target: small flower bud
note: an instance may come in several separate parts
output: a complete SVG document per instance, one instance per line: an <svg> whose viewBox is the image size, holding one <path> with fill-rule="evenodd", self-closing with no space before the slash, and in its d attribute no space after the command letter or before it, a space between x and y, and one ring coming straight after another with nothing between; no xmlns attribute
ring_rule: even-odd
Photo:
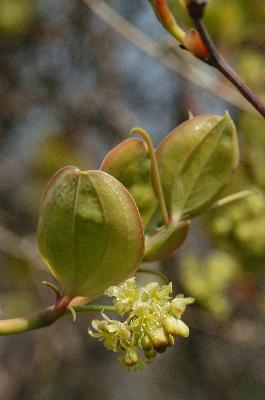
<svg viewBox="0 0 265 400"><path fill-rule="evenodd" d="M156 348L156 351L159 353L164 353L167 349L168 345L164 345L166 346L163 346Z"/></svg>
<svg viewBox="0 0 265 400"><path fill-rule="evenodd" d="M153 348L150 350L148 350L144 351L145 357L149 360L155 358L157 351Z"/></svg>
<svg viewBox="0 0 265 400"><path fill-rule="evenodd" d="M148 336L143 336L141 340L141 345L144 351L150 351L153 347L153 346Z"/></svg>
<svg viewBox="0 0 265 400"><path fill-rule="evenodd" d="M98 331L98 332L102 332L106 327L107 323L104 319L103 321L101 320L93 320L92 323L92 327Z"/></svg>
<svg viewBox="0 0 265 400"><path fill-rule="evenodd" d="M200 35L195 29L191 29L185 34L184 41L184 46L193 54L197 57L204 60L207 60L209 56L209 52L202 39Z"/></svg>
<svg viewBox="0 0 265 400"><path fill-rule="evenodd" d="M168 337L165 331L162 327L160 327L150 331L149 336L150 339L154 347L157 349L161 347L169 345L168 344Z"/></svg>
<svg viewBox="0 0 265 400"><path fill-rule="evenodd" d="M175 336L179 334L179 326L178 321L175 317L169 316L168 316L164 319L163 324L163 325L167 333L172 335Z"/></svg>
<svg viewBox="0 0 265 400"><path fill-rule="evenodd" d="M136 365L139 360L138 357L136 350L133 348L128 348L126 352L124 358L124 364L129 367Z"/></svg>
<svg viewBox="0 0 265 400"><path fill-rule="evenodd" d="M174 339L173 335L169 334L169 346L173 346L174 344Z"/></svg>
<svg viewBox="0 0 265 400"><path fill-rule="evenodd" d="M182 297L177 297L173 299L171 303L170 310L173 315L178 318L180 318L182 314L183 314L185 310L187 305L193 303L194 301L194 299L190 297L186 298Z"/></svg>
<svg viewBox="0 0 265 400"><path fill-rule="evenodd" d="M189 336L189 329L187 325L182 321L179 319L178 321L177 319L178 329L178 333L175 334L182 337L186 337L185 338Z"/></svg>

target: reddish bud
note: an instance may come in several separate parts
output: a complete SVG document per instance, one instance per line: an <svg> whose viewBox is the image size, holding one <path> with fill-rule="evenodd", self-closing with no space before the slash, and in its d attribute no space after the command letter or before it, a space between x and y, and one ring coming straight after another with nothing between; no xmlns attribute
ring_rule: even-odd
<svg viewBox="0 0 265 400"><path fill-rule="evenodd" d="M209 56L209 52L202 39L200 35L195 29L190 29L186 34L184 38L184 46L193 54L197 57L204 60L207 60Z"/></svg>
<svg viewBox="0 0 265 400"><path fill-rule="evenodd" d="M169 8L167 1L168 0L156 0L152 3L154 3L155 13L156 11L157 16L161 22L164 26L168 27L171 25L175 24L175 19Z"/></svg>

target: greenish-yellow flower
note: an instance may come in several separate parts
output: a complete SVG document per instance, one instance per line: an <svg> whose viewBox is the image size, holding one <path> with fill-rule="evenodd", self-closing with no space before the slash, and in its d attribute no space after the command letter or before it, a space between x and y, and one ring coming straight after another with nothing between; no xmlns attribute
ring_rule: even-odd
<svg viewBox="0 0 265 400"><path fill-rule="evenodd" d="M174 346L174 336L188 337L189 333L189 327L180 319L187 305L193 302L193 298L185 298L181 295L172 299L172 284L160 286L158 283L154 282L148 284L143 287L138 287L134 277L124 282L122 285L109 288L105 294L115 298L113 303L118 314L125 316L126 320L122 321L112 320L102 313L103 321L95 320L91 323L95 331L89 330L89 335L102 341L106 349L122 353L120 359L121 365L137 370L142 368L144 364L150 364L155 357L157 353L162 353L170 346ZM141 354L145 356L144 360L141 356Z"/></svg>

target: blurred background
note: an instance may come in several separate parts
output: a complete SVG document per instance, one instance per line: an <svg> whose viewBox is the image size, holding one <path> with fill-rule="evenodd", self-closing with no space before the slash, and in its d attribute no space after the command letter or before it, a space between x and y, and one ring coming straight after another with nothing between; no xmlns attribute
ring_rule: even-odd
<svg viewBox="0 0 265 400"><path fill-rule="evenodd" d="M0 339L0 400L62 400L87 399L117 400L124 399L159 400L258 400L265 399L265 167L265 122L220 75L187 54L165 33L155 18L147 0L0 0L0 304L1 318L24 315L54 301L52 292L40 282L51 279L40 260L35 241L35 234L41 193L52 174L61 167L70 164L84 169L97 168L106 152L126 137L133 126L139 125L149 131L156 145L171 129L188 118L190 109L193 114L230 112L239 130L241 153L240 167L225 194L248 188L257 190L257 194L211 213L194 221L187 241L177 253L159 265L152 265L168 275L177 291L196 298L196 302L184 316L191 329L190 338L177 340L174 347L158 357L153 365L140 372L131 372L121 369L116 355L105 350L102 345L87 335L88 326L95 315L79 315L75 324L69 315L49 328ZM233 66L256 93L265 100L265 0L213 0L207 9L206 24L219 48ZM177 19L184 28L192 26L185 11L176 1L171 1Z"/></svg>

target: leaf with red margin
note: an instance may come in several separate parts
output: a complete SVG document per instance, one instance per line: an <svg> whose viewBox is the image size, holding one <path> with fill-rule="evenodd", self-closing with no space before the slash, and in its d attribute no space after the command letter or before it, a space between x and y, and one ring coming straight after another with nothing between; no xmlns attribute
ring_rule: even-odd
<svg viewBox="0 0 265 400"><path fill-rule="evenodd" d="M41 254L51 272L59 281L67 295L71 297L84 296L90 300L99 296L110 286L118 284L135 273L143 257L144 245L144 239L142 222L136 205L130 194L118 180L103 171L81 171L75 167L65 167L57 172L50 181L42 198L38 228L38 243Z"/></svg>
<svg viewBox="0 0 265 400"><path fill-rule="evenodd" d="M105 171L120 181L130 193L134 199L141 215L144 227L148 225L150 219L158 205L158 203L152 187L151 178L151 163L147 148L144 142L136 138L129 138L122 142L108 153L100 166L100 170Z"/></svg>

